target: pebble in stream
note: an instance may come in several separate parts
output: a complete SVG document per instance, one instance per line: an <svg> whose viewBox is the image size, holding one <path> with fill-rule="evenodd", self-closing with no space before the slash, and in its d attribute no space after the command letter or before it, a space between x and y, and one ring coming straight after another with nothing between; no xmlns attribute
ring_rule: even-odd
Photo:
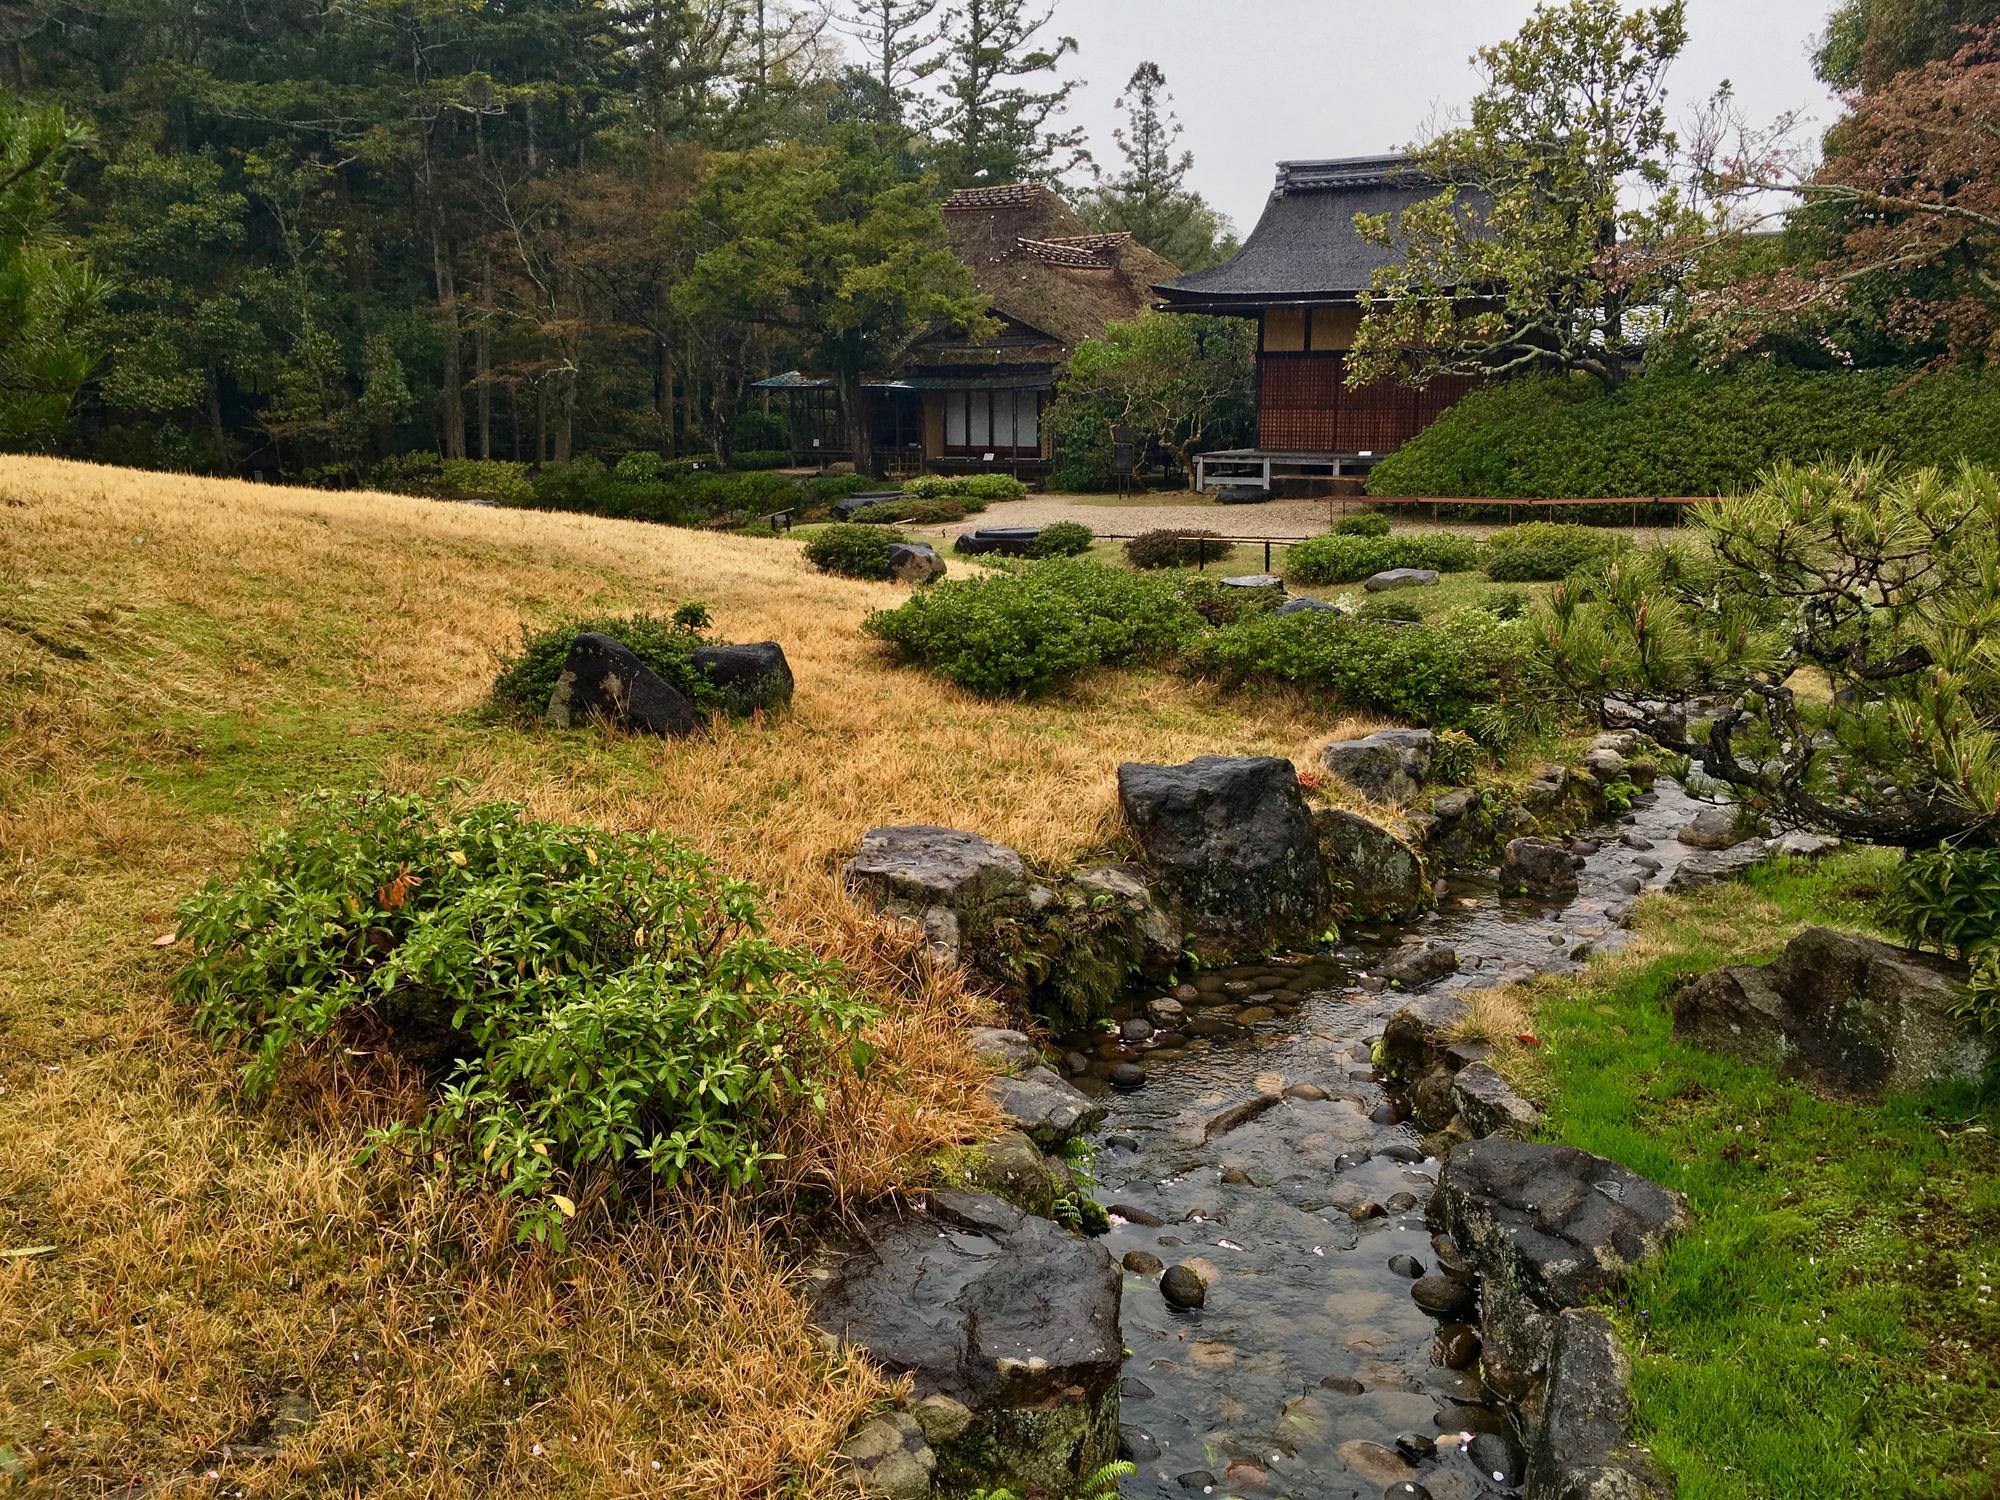
<svg viewBox="0 0 2000 1500"><path fill-rule="evenodd" d="M1521 1473L1507 1423L1476 1376L1479 1343L1464 1285L1422 1221L1437 1171L1369 1068L1369 1046L1407 993L1379 980L1374 968L1413 936L1455 951L1459 968L1425 987L1433 991L1489 987L1511 977L1576 966L1575 949L1615 950L1623 941L1614 913L1632 876L1647 890L1661 889L1685 853L1672 836L1699 808L1663 777L1626 829L1596 836L1568 902L1500 896L1490 877L1453 877L1434 912L1408 929L1358 933L1336 953L1207 971L1168 992L1142 991L1113 1011L1120 1030L1063 1039L1088 1065L1078 1082L1110 1107L1094 1171L1114 1222L1106 1246L1128 1264L1122 1330L1128 1353L1120 1426L1139 1472L1121 1487L1125 1499L1178 1500L1191 1493L1319 1500L1459 1500L1515 1492ZM1174 1307L1163 1294L1162 1265L1202 1285L1201 1305ZM1119 1066L1143 1072L1144 1086L1113 1091L1108 1075Z"/></svg>

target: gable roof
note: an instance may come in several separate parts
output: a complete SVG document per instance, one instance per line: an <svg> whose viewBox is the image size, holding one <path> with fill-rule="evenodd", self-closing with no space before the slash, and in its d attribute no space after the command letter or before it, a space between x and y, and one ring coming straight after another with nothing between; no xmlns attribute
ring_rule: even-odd
<svg viewBox="0 0 2000 1500"><path fill-rule="evenodd" d="M1083 340L1100 335L1108 321L1133 318L1152 305L1154 285L1177 274L1175 266L1123 233L1095 233L1059 196L1033 183L959 189L942 204L947 238L1004 324L1000 334L976 344L947 333L924 337L906 353L903 364L973 366L1059 363Z"/></svg>
<svg viewBox="0 0 2000 1500"><path fill-rule="evenodd" d="M1155 285L1165 309L1187 311L1244 311L1276 303L1346 302L1369 286L1374 271L1401 259L1396 248L1364 241L1353 225L1356 214L1393 214L1438 192L1438 180L1413 168L1402 154L1385 155L1279 162L1275 185L1260 219L1238 253L1220 266Z"/></svg>

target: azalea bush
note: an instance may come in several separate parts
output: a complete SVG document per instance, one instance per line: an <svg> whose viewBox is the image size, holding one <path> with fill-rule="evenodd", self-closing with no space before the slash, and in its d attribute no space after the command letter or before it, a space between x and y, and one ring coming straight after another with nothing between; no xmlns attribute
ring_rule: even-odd
<svg viewBox="0 0 2000 1500"><path fill-rule="evenodd" d="M542 718L575 638L584 633L604 634L627 646L640 661L688 698L700 710L722 706L722 693L693 660L693 651L707 643L709 616L705 606L692 602L680 606L670 617L643 612L620 616L572 616L524 632L518 645L505 659L492 687L494 701L505 712L523 720Z"/></svg>
<svg viewBox="0 0 2000 1500"><path fill-rule="evenodd" d="M254 1096L267 1093L302 1049L383 1041L425 1070L432 1089L425 1113L373 1133L368 1150L395 1149L513 1203L522 1237L561 1244L586 1188L614 1204L638 1201L648 1182L753 1186L783 1154L788 1138L871 1060L861 1033L875 1016L838 967L765 938L754 892L662 834L615 834L533 820L509 803L463 807L380 791L307 798L291 825L262 842L232 879L214 878L181 905L178 930L195 954L176 979L176 993L205 1034L248 1053L243 1075Z"/></svg>
<svg viewBox="0 0 2000 1500"><path fill-rule="evenodd" d="M825 525L808 538L804 548L807 559L822 572L863 579L881 579L887 576L890 547L904 539L902 534L888 526L850 522Z"/></svg>
<svg viewBox="0 0 2000 1500"><path fill-rule="evenodd" d="M1381 536L1328 534L1298 542L1286 550L1284 566L1286 578L1306 585L1329 585L1359 582L1378 572L1399 568L1419 568L1447 572L1464 571L1478 566L1482 552L1478 540L1446 532Z"/></svg>
<svg viewBox="0 0 2000 1500"><path fill-rule="evenodd" d="M1631 547L1630 540L1617 533L1582 525L1547 522L1532 522L1500 529L1486 538L1484 564L1486 575L1497 582L1559 581L1583 566L1599 562Z"/></svg>

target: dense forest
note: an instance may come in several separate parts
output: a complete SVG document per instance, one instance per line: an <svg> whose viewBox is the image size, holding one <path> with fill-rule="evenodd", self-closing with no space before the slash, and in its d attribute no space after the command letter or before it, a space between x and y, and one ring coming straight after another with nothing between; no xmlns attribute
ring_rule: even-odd
<svg viewBox="0 0 2000 1500"><path fill-rule="evenodd" d="M580 454L713 452L771 446L783 429L744 399L747 382L800 359L834 369L868 360L929 321L978 317L979 301L944 244L935 202L957 185L1060 180L1094 225L1128 229L1187 266L1224 254L1229 226L1183 185L1187 164L1159 69L1144 65L1128 87L1116 170L1101 170L1063 117L1075 44L1020 0L846 0L828 10L760 0L91 0L32 0L0 8L0 311L0 441L152 467L343 480L398 452L556 463Z"/></svg>

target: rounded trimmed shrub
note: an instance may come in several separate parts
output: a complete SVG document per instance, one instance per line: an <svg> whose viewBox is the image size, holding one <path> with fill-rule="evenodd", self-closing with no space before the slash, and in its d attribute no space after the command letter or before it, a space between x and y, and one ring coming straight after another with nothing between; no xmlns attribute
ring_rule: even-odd
<svg viewBox="0 0 2000 1500"><path fill-rule="evenodd" d="M1140 534L1127 541L1123 549L1128 565L1141 570L1197 566L1201 559L1204 541L1218 541L1216 533L1198 529L1157 529ZM1217 554L1223 549L1218 547L1206 549Z"/></svg>
<svg viewBox="0 0 2000 1500"><path fill-rule="evenodd" d="M1337 521L1333 529L1334 534L1345 536L1384 537L1390 535L1392 527L1388 516L1378 512L1365 512L1359 514L1344 516Z"/></svg>
<svg viewBox="0 0 2000 1500"><path fill-rule="evenodd" d="M496 703L510 714L526 719L541 719L574 639L584 633L601 633L617 640L700 709L722 706L722 695L713 682L692 661L693 650L708 643L704 635L708 622L707 609L696 602L682 605L671 617L643 613L621 616L568 617L537 630L524 630L520 645L511 657L505 659L491 690Z"/></svg>
<svg viewBox="0 0 2000 1500"><path fill-rule="evenodd" d="M1494 582L1557 582L1580 568L1604 560L1630 548L1631 542L1620 534L1586 526L1551 522L1531 522L1498 530L1487 538L1485 572Z"/></svg>
<svg viewBox="0 0 2000 1500"><path fill-rule="evenodd" d="M890 546L903 539L901 533L886 525L855 523L835 523L824 526L806 541L804 551L808 560L822 572L861 579L879 580L887 577Z"/></svg>
<svg viewBox="0 0 2000 1500"><path fill-rule="evenodd" d="M1311 586L1359 582L1378 572L1396 568L1425 568L1445 572L1463 572L1477 566L1482 552L1478 541L1445 531L1376 537L1327 534L1294 544L1286 552L1285 573L1288 579Z"/></svg>
<svg viewBox="0 0 2000 1500"><path fill-rule="evenodd" d="M1037 558L1074 557L1087 552L1095 542L1095 536L1090 527L1074 522L1056 522L1045 526L1030 547L1030 555Z"/></svg>

